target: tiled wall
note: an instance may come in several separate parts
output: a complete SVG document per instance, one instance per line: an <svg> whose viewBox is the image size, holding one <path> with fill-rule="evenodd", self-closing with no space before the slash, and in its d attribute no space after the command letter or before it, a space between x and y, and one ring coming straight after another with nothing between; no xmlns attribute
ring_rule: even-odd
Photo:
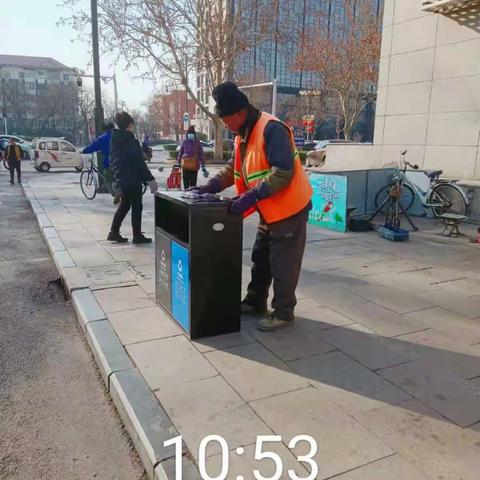
<svg viewBox="0 0 480 480"><path fill-rule="evenodd" d="M407 147L409 160L427 169L443 169L446 175L466 179L480 179L480 3L465 15L426 13L421 10L422 0L385 0L384 22L374 142L377 161L381 164L397 160L399 151Z"/></svg>

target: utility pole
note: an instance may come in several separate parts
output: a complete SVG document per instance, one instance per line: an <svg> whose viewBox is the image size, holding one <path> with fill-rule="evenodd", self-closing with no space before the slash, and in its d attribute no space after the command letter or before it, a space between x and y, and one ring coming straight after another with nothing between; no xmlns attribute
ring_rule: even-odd
<svg viewBox="0 0 480 480"><path fill-rule="evenodd" d="M97 0L91 0L91 12L92 34L93 66L95 99L95 135L99 137L104 120L104 114L101 99L100 69L99 54L98 25L98 15ZM97 166L99 174L98 179L99 193L106 193L109 191L105 188L104 177L103 155L97 151Z"/></svg>

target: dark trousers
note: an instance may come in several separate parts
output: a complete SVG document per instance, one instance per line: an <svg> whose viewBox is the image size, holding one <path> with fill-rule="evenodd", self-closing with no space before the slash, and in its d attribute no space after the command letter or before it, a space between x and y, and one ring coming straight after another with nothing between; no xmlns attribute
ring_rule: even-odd
<svg viewBox="0 0 480 480"><path fill-rule="evenodd" d="M114 216L111 228L111 231L115 233L119 233L121 225L130 208L132 209L131 219L132 221L133 236L136 237L141 236L141 226L143 205L142 202L142 187L140 186L137 188L122 190L120 194L121 197L119 206Z"/></svg>
<svg viewBox="0 0 480 480"><path fill-rule="evenodd" d="M21 162L17 160L8 160L10 175L10 181L13 182L14 180L14 173L16 169L17 175L17 181L21 183Z"/></svg>
<svg viewBox="0 0 480 480"><path fill-rule="evenodd" d="M187 188L191 187L195 187L197 184L198 171L196 170L188 170L182 169L183 182L185 191Z"/></svg>
<svg viewBox="0 0 480 480"><path fill-rule="evenodd" d="M252 253L252 267L251 272L252 278L248 288L246 302L253 305L266 306L270 286L273 279L273 293L272 308L279 317L287 318L293 316L296 300L295 292L299 279L306 241L308 211L303 211L294 216L267 226L260 224Z"/></svg>

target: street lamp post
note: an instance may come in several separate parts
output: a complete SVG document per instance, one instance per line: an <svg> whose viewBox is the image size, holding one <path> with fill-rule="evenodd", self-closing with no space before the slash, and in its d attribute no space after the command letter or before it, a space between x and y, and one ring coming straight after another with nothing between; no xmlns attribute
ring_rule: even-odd
<svg viewBox="0 0 480 480"><path fill-rule="evenodd" d="M114 90L114 102L115 112L119 112L118 105L119 107L118 102L119 102L118 97L118 91L116 78L116 74L115 73L111 76L100 75L100 79L106 82L106 81L113 80ZM87 74L81 73L77 70L75 70L75 72L78 78L77 79L77 83L79 87L82 85L81 78L96 78L94 77L96 76ZM122 105L124 105L124 102L122 102Z"/></svg>
<svg viewBox="0 0 480 480"><path fill-rule="evenodd" d="M94 85L95 97L95 135L98 136L100 134L104 120L104 113L101 101L101 95L99 51L98 30L98 17L97 0L91 0L91 12L92 34L93 66ZM97 152L97 166L99 174L98 179L99 193L106 193L109 191L105 188L104 175L103 156L101 152Z"/></svg>

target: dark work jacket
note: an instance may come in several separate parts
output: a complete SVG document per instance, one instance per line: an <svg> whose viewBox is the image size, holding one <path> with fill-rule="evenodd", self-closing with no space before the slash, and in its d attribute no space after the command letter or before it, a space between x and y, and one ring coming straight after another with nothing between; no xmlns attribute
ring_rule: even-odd
<svg viewBox="0 0 480 480"><path fill-rule="evenodd" d="M112 133L110 148L110 161L114 182L117 189L124 190L138 188L154 179L144 160L143 153L140 144L132 132L126 130L114 129Z"/></svg>

